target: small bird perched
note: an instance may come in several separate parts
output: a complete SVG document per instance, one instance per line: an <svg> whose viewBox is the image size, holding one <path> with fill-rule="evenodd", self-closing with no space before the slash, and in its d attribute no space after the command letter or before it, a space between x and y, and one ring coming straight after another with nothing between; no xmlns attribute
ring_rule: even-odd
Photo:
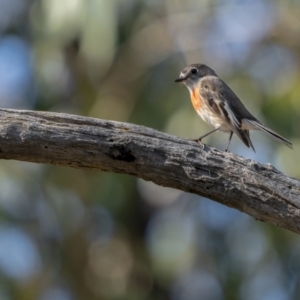
<svg viewBox="0 0 300 300"><path fill-rule="evenodd" d="M215 129L200 137L196 141L201 142L202 139L212 133L218 130L228 132L230 133L228 145L225 150L227 153L233 133L235 133L246 146L255 150L250 138L249 130L262 130L278 141L282 142L289 147L292 148L292 143L269 128L256 119L246 108L236 95L218 76L213 69L203 64L192 64L181 71L180 76L175 82L181 82L185 84L189 90L193 107L203 120L214 127Z"/></svg>

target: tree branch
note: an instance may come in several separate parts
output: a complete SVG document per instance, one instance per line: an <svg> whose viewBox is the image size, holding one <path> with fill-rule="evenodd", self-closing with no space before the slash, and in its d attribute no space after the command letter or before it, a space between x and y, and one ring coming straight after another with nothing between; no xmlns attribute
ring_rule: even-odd
<svg viewBox="0 0 300 300"><path fill-rule="evenodd" d="M0 158L68 166L76 168L93 169L134 175L157 184L204 196L231 207L235 208L252 216L257 219L272 223L300 234L300 181L293 179L278 171L269 164L263 165L235 154L222 152L208 146L200 147L196 142L173 136L145 127L131 124L56 113L0 109Z"/></svg>

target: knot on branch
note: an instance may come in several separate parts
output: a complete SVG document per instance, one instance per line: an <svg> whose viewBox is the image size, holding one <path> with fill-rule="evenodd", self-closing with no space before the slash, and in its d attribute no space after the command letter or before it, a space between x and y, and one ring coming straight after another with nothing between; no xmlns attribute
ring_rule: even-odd
<svg viewBox="0 0 300 300"><path fill-rule="evenodd" d="M119 160L127 162L133 162L137 159L136 158L132 153L132 151L124 146L120 146L119 145L117 146L110 147L108 154L107 152L106 154L111 158L115 160Z"/></svg>

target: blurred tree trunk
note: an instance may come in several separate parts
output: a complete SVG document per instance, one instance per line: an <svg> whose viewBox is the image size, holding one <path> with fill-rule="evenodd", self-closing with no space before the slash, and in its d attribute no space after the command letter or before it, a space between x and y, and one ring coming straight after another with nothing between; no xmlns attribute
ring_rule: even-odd
<svg viewBox="0 0 300 300"><path fill-rule="evenodd" d="M287 176L268 164L263 165L235 154L222 152L207 146L202 147L195 142L173 136L148 128L131 124L57 113L0 109L1 121L1 131L0 158L68 166L76 168L93 169L134 175L161 185L200 195L237 209L250 215L257 219L272 223L300 234L300 182Z"/></svg>

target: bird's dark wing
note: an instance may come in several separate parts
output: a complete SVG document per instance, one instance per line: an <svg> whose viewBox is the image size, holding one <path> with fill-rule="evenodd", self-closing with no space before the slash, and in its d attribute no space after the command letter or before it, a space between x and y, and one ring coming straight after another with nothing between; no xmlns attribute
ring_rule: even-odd
<svg viewBox="0 0 300 300"><path fill-rule="evenodd" d="M234 93L219 77L215 76L205 76L200 82L199 90L200 96L212 112L221 118L231 131L235 133L247 147L251 147L255 151L251 141L249 133L241 129L242 125L242 119L245 118L252 120L256 120L245 107L239 99Z"/></svg>

